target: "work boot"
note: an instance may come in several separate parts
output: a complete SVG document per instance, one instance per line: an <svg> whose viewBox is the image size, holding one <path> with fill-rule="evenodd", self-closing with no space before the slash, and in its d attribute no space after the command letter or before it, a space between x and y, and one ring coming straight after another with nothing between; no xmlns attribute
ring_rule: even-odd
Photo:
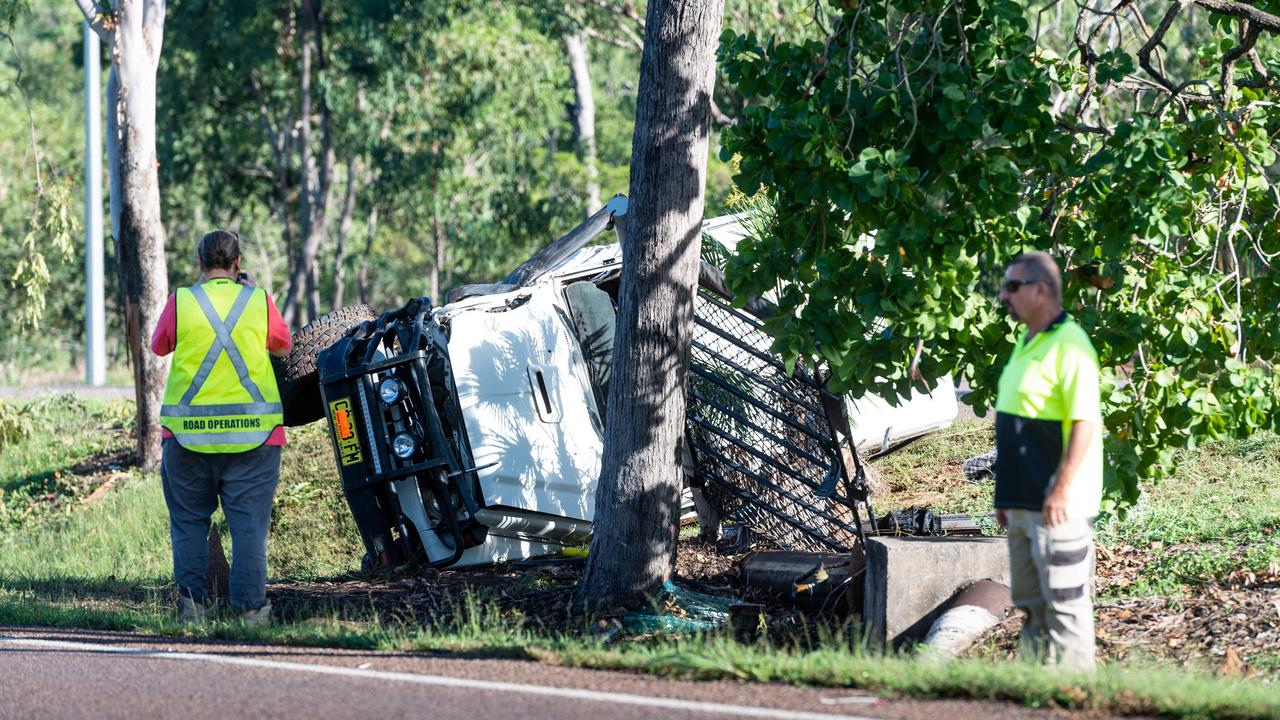
<svg viewBox="0 0 1280 720"><path fill-rule="evenodd" d="M208 618L208 611L206 606L202 603L197 602L187 595L179 594L177 601L178 614L177 619L179 623L186 624L193 624L206 622Z"/></svg>
<svg viewBox="0 0 1280 720"><path fill-rule="evenodd" d="M271 621L271 604L268 602L261 607L255 610L245 610L240 613L239 618L246 626L255 627L264 627L270 625Z"/></svg>

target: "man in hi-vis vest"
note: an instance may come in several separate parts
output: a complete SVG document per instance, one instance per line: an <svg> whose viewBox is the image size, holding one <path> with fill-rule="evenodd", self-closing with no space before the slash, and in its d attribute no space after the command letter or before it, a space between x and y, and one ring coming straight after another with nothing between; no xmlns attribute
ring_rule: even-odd
<svg viewBox="0 0 1280 720"><path fill-rule="evenodd" d="M247 623L264 624L270 621L270 606L265 597L267 535L284 437L283 409L269 354L286 355L291 347L291 335L269 295L241 274L239 239L235 233L219 230L206 234L196 247L202 283L171 293L151 338L151 349L158 355L174 354L161 411L163 492L169 510L179 621L194 622L206 619L208 542L211 517L220 499L232 538L230 604Z"/></svg>
<svg viewBox="0 0 1280 720"><path fill-rule="evenodd" d="M1094 564L1093 521L1098 514L1103 490L1103 458L1099 360L1085 330L1063 310L1061 273L1054 259L1042 251L1021 254L1009 265L999 299L1024 328L1000 376L996 405L996 482L994 502L998 524L1007 528L1013 602L1028 614L1021 633L1022 652L1061 667L1091 672L1095 666L1095 632L1092 601Z"/></svg>

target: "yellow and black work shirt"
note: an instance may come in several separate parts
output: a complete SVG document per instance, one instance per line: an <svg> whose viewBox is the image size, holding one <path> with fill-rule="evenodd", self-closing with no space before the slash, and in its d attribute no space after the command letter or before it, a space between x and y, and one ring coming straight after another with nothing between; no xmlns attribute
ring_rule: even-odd
<svg viewBox="0 0 1280 720"><path fill-rule="evenodd" d="M1073 421L1087 420L1098 424L1068 493L1068 515L1073 518L1090 518L1098 514L1102 488L1102 442L1098 359L1084 330L1064 313L1028 341L1024 331L1000 376L996 406L997 447L995 508L1041 510L1067 446Z"/></svg>

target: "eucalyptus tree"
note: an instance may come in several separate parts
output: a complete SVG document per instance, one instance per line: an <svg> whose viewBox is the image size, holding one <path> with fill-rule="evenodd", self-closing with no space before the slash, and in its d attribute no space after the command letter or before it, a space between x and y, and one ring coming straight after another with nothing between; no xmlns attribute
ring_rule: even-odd
<svg viewBox="0 0 1280 720"><path fill-rule="evenodd" d="M101 7L92 0L75 0L86 20L109 49L113 60L106 91L106 144L110 185L110 213L117 268L123 299L124 325L134 372L139 462L146 467L157 467L160 460L160 406L169 364L149 351L148 340L164 305L168 290L156 147L156 78L163 44L166 0L116 0Z"/></svg>
<svg viewBox="0 0 1280 720"><path fill-rule="evenodd" d="M592 546L580 589L582 602L594 608L640 603L670 577L675 546L681 477L677 447L684 430L685 402L704 203L715 45L720 28L724 0L651 0L647 9L633 142L627 233L622 241L624 272L619 293L618 328L605 425L604 458L597 494Z"/></svg>
<svg viewBox="0 0 1280 720"><path fill-rule="evenodd" d="M749 31L725 38L719 53L726 75L749 104L726 138L723 153L740 157L739 187L756 197L766 230L741 244L730 285L742 295L777 294L779 313L768 323L783 353L825 362L833 372L832 386L854 392L904 393L949 372L972 382L976 407L986 407L1016 334L993 300L1000 270L1013 255L1027 248L1049 249L1065 266L1067 306L1091 332L1102 361L1110 508L1135 501L1140 482L1171 470L1175 451L1210 437L1243 435L1280 426L1274 365L1280 358L1280 281L1272 263L1280 254L1276 153L1280 18L1250 3L1212 1L1027 5L1012 0L823 2L814 7L822 38L788 43Z"/></svg>
<svg viewBox="0 0 1280 720"><path fill-rule="evenodd" d="M601 202L596 142L595 103L590 70L590 50L585 33L575 32L562 35L574 87L573 124L575 132L575 140L586 174L585 189L587 197L587 215L601 207Z"/></svg>

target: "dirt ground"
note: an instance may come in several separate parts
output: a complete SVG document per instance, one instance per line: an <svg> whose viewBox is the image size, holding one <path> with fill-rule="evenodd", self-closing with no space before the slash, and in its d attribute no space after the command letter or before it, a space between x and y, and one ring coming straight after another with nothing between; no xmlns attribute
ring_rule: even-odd
<svg viewBox="0 0 1280 720"><path fill-rule="evenodd" d="M314 615L318 608L330 609L352 618L373 614L414 621L421 624L446 623L473 599L478 606L493 606L510 619L520 619L528 625L558 631L581 630L588 621L572 611L573 595L585 564L585 558L552 557L483 568L456 570L423 569L392 576L305 583L272 583L267 588L273 607L283 618ZM681 540L677 554L675 582L682 588L716 596L769 604L770 600L740 583L738 563L752 551L772 548L766 543L758 543L749 548L710 544L697 539ZM791 616L790 608L778 603L768 605L774 617ZM606 609L600 616L606 620L626 614L625 608ZM680 609L668 606L666 610L679 616Z"/></svg>
<svg viewBox="0 0 1280 720"><path fill-rule="evenodd" d="M1100 659L1105 662L1140 660L1169 662L1227 674L1275 677L1277 644L1280 639L1280 577L1271 572L1262 577L1243 572L1218 583L1206 583L1188 589L1180 596L1147 596L1095 601L1096 632ZM1149 552L1129 547L1100 548L1096 591L1123 595L1123 588L1132 582L1135 573L1149 558ZM1013 656L1022 618L1015 616L997 627L973 655Z"/></svg>

